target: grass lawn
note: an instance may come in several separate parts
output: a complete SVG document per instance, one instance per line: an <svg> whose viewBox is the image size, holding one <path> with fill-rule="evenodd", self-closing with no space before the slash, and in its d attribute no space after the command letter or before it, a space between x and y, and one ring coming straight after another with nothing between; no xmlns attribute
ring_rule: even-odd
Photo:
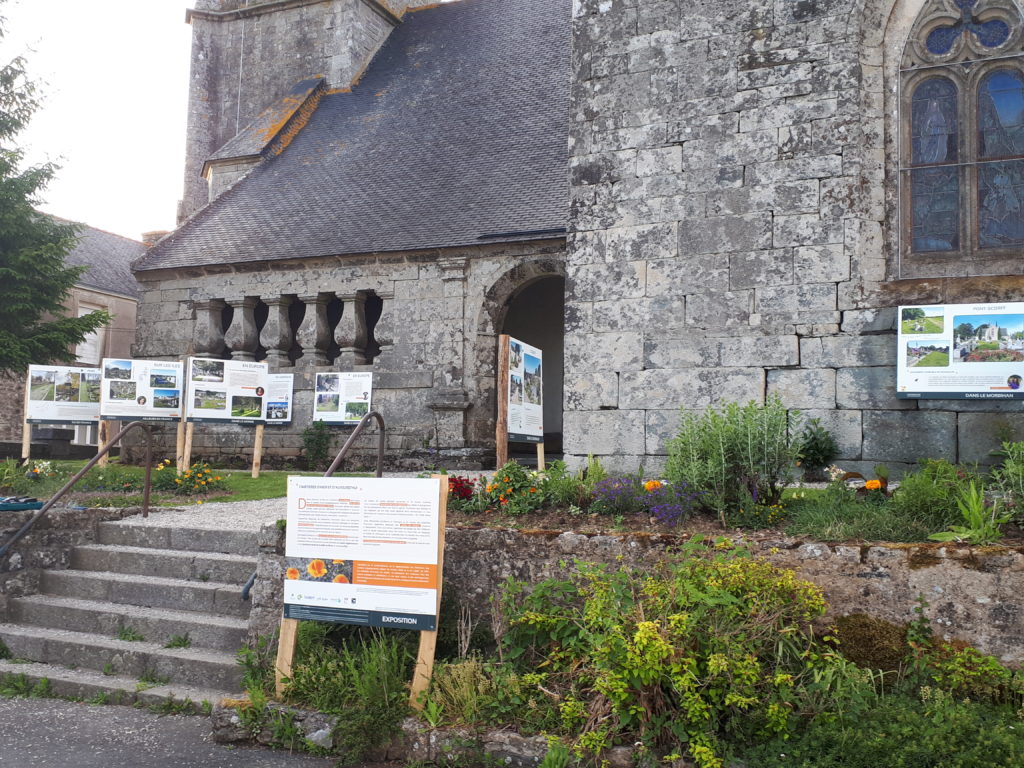
<svg viewBox="0 0 1024 768"><path fill-rule="evenodd" d="M979 342L976 347L976 349L981 350L997 350L1001 348L998 342Z"/></svg>
<svg viewBox="0 0 1024 768"><path fill-rule="evenodd" d="M949 365L949 356L948 352L933 351L921 358L916 364L917 367L945 367Z"/></svg>
<svg viewBox="0 0 1024 768"><path fill-rule="evenodd" d="M927 316L916 320L906 320L902 321L902 331L904 334L927 333L927 334L942 333L944 329L944 317L931 317ZM921 329L915 328L915 325L920 325Z"/></svg>

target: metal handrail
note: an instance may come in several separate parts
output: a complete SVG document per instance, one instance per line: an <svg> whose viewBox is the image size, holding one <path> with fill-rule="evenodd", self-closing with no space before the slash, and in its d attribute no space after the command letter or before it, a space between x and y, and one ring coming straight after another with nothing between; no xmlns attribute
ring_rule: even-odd
<svg viewBox="0 0 1024 768"><path fill-rule="evenodd" d="M15 543L25 536L34 526L81 478L106 455L125 434L138 427L143 428L146 438L145 481L143 495L143 517L148 517L151 487L152 461L152 430L150 425L141 421L134 421L125 426L98 451L96 455L39 509L0 549L0 565L6 557Z"/></svg>
<svg viewBox="0 0 1024 768"><path fill-rule="evenodd" d="M382 415L376 411L369 411L360 421L342 447L323 477L331 477L347 454L356 439L362 432L372 417L378 422L379 430L376 477L381 479L383 472L383 466L386 438L386 426ZM242 588L241 600L248 600L253 586L257 577L257 571L253 573Z"/></svg>
<svg viewBox="0 0 1024 768"><path fill-rule="evenodd" d="M386 429L384 419L378 411L369 411L360 421L342 447L323 477L331 477L338 468L356 439L363 431L371 418L377 419L379 427L378 448L376 478L382 477L385 446L385 437Z"/></svg>

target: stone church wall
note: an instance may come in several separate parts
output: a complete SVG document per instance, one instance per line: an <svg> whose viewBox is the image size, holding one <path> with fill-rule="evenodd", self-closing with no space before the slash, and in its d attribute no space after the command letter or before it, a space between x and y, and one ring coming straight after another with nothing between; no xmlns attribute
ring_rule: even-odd
<svg viewBox="0 0 1024 768"><path fill-rule="evenodd" d="M344 257L189 270L139 273L145 287L139 313L140 334L133 356L148 359L178 359L187 355L268 359L271 372L294 373L296 389L293 424L266 428L265 465L299 456L302 430L311 422L316 371L373 371L374 379L373 405L386 418L390 464L413 462L418 466L440 460L434 451L444 452L447 466L479 466L493 461L494 437L496 346L507 305L518 291L540 278L563 275L563 244L558 240L370 257ZM219 460L240 456L251 460L252 431L228 425L198 425L195 432L192 456ZM359 322L360 307L369 295L383 299L382 313L372 332L381 351L371 361ZM344 305L340 321L328 316L327 305L336 298ZM159 438L162 451L173 451L174 432L166 429ZM291 303L306 305L301 321L288 317ZM259 323L258 301L266 305L266 321ZM230 307L231 323L223 327L224 307ZM374 449L377 441L371 429L365 445Z"/></svg>
<svg viewBox="0 0 1024 768"><path fill-rule="evenodd" d="M577 464L588 453L606 454L610 465L626 469L661 466L681 408L698 410L727 401L758 400L777 394L787 406L820 418L839 440L843 467L865 470L882 461L898 472L922 456L984 462L1001 437L1024 438L1024 417L1013 403L897 400L895 307L900 304L1021 300L1021 277L895 279L896 203L896 63L922 0L746 0L576 0L573 15L574 46L570 176L572 213L567 260L565 447Z"/></svg>

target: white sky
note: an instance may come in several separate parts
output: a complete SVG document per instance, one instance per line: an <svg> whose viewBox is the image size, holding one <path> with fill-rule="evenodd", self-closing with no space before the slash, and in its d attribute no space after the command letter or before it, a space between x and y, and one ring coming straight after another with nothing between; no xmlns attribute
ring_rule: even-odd
<svg viewBox="0 0 1024 768"><path fill-rule="evenodd" d="M7 36L0 44L0 58L5 63L16 54L26 55L28 73L41 87L44 104L17 142L26 152L29 163L52 159L62 166L52 184L42 193L45 211L138 240L144 231L174 228L177 201L182 189L191 28L184 21L189 0L9 0L0 3L0 15L7 18Z"/></svg>

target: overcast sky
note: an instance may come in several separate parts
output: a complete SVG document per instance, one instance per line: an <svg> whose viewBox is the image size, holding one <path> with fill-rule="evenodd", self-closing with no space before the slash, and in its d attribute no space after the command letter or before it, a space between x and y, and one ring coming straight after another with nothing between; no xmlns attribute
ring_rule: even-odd
<svg viewBox="0 0 1024 768"><path fill-rule="evenodd" d="M8 0L0 3L0 15L7 17L7 35L0 45L0 57L5 62L19 53L26 56L28 72L41 86L45 103L18 141L32 163L49 159L62 164L56 178L43 195L47 212L136 239L145 231L174 228L177 199L181 196L189 64L190 28L184 21L188 0Z"/></svg>

